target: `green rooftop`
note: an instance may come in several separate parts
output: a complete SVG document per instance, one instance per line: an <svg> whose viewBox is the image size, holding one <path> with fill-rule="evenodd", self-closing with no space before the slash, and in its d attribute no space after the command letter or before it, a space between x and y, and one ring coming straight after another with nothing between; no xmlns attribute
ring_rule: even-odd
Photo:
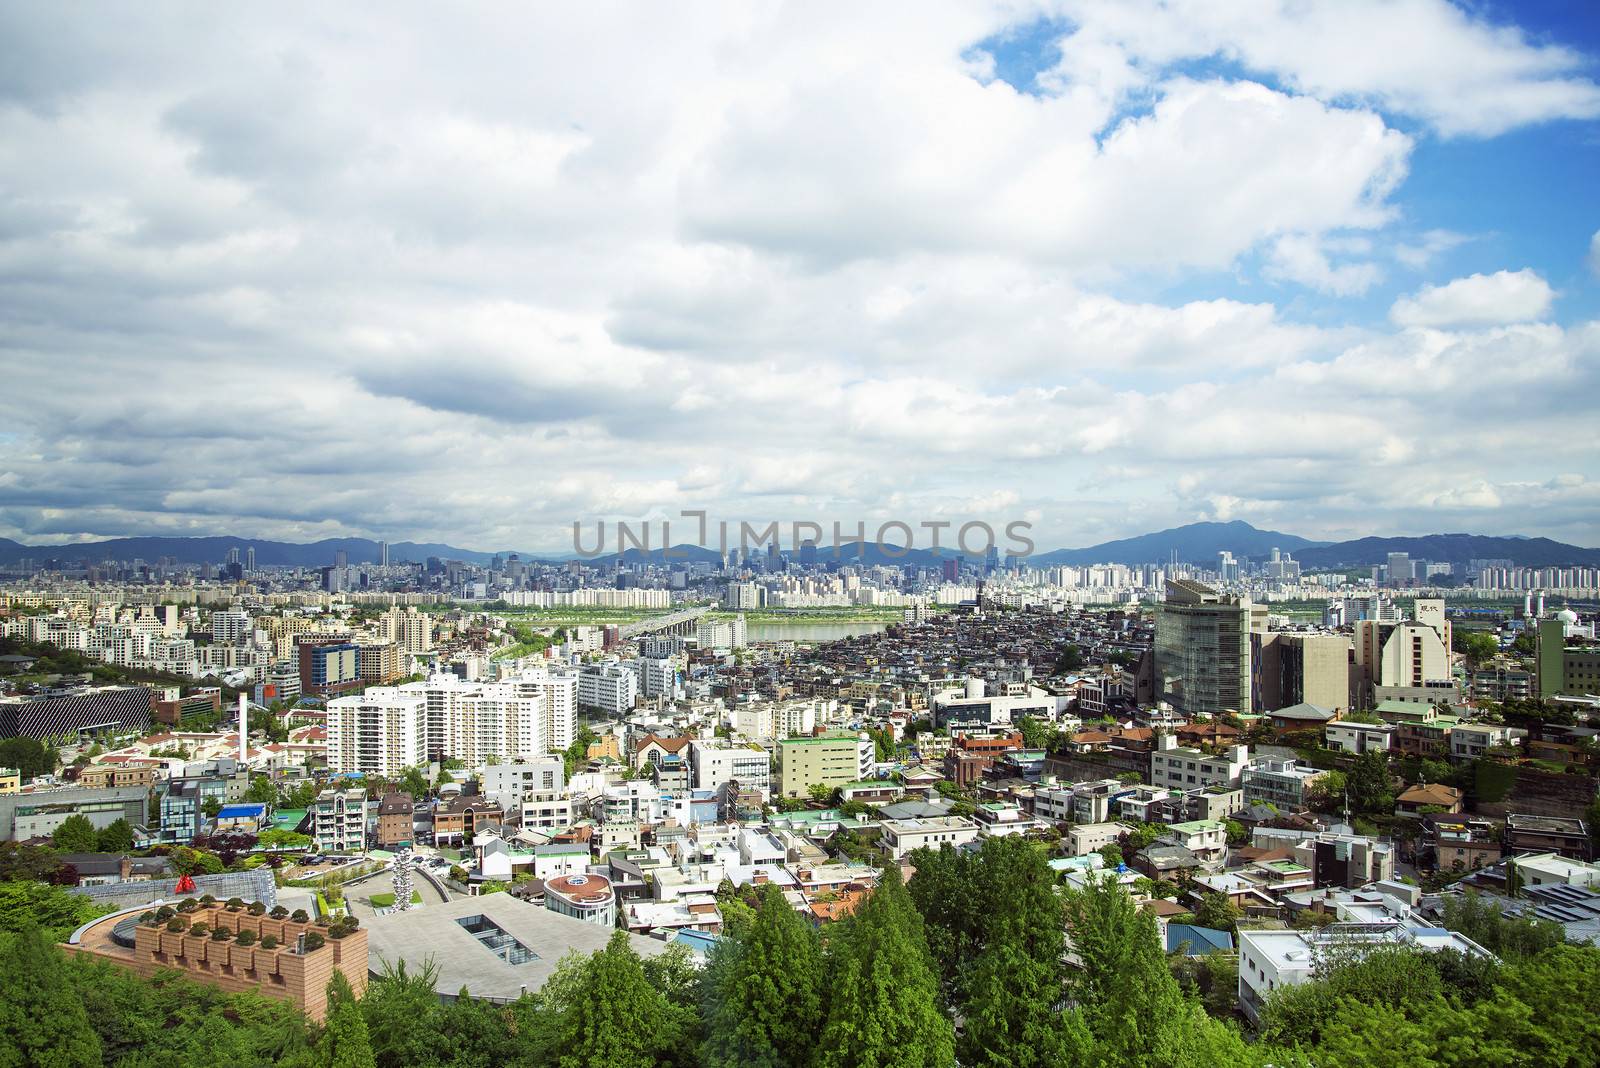
<svg viewBox="0 0 1600 1068"><path fill-rule="evenodd" d="M1209 820L1199 820L1183 823L1169 825L1169 830L1184 834L1194 834L1209 831L1219 831L1225 829L1221 821Z"/></svg>

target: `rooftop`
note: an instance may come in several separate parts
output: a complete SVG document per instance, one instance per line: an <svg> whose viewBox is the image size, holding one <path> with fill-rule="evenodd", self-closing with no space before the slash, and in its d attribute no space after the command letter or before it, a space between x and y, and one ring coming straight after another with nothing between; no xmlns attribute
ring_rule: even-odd
<svg viewBox="0 0 1600 1068"><path fill-rule="evenodd" d="M501 893L458 899L421 909L375 917L365 922L374 969L403 960L414 973L431 957L439 969L435 987L440 994L454 997L464 986L476 997L512 999L541 988L564 956L573 951L586 955L604 948L613 931L600 925L568 917ZM474 921L481 917L515 941L527 955L521 963L511 964L458 920ZM632 947L642 955L656 955L667 949L664 942L630 935Z"/></svg>

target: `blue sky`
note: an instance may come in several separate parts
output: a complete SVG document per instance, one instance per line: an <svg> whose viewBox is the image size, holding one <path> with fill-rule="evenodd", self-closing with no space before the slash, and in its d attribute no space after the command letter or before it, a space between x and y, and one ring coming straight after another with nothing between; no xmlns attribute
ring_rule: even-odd
<svg viewBox="0 0 1600 1068"><path fill-rule="evenodd" d="M104 8L82 16L26 5L0 5L0 536L40 543L159 533L310 539L346 534L562 552L575 520L665 518L691 508L734 521L1026 521L1040 547L1085 545L1197 520L1237 520L1320 539L1445 531L1538 534L1600 546L1600 453L1593 402L1600 384L1600 21L1586 4L1459 4L1444 0L1057 0L835 5L769 1L731 6L453 10L401 2L379 24L345 9Z"/></svg>

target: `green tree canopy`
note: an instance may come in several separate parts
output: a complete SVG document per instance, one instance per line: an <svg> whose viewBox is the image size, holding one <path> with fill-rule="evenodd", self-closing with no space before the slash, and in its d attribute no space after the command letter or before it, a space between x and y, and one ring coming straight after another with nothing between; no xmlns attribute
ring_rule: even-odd
<svg viewBox="0 0 1600 1068"><path fill-rule="evenodd" d="M898 865L887 865L878 887L856 915L831 936L826 966L830 981L830 1007L817 1047L816 1068L887 1068L892 1065L917 1065L943 1068L954 1064L954 1036L951 1021L941 1009L938 981L923 932L923 923L901 880Z"/></svg>
<svg viewBox="0 0 1600 1068"><path fill-rule="evenodd" d="M707 971L706 1037L702 1049L702 1063L708 1068L775 1068L809 1064L822 1020L823 980L820 940L815 930L789 905L778 886L769 883L763 889L755 919L744 936L730 940L718 950Z"/></svg>
<svg viewBox="0 0 1600 1068"><path fill-rule="evenodd" d="M336 969L327 987L327 1014L325 1026L316 1043L316 1063L323 1068L376 1068L376 1062L365 1018L344 975Z"/></svg>
<svg viewBox="0 0 1600 1068"><path fill-rule="evenodd" d="M81 853L94 852L98 846L98 833L92 822L84 815L75 813L62 822L52 834L52 843L56 849L70 853Z"/></svg>
<svg viewBox="0 0 1600 1068"><path fill-rule="evenodd" d="M104 828L100 829L97 835L97 849L102 852L117 853L125 853L133 849L134 841L132 826L123 818L119 818Z"/></svg>
<svg viewBox="0 0 1600 1068"><path fill-rule="evenodd" d="M6 962L0 970L0 1068L87 1068L102 1065L101 1044L83 1004L66 975L59 950L49 944L39 928L32 927L0 938L0 955Z"/></svg>
<svg viewBox="0 0 1600 1068"><path fill-rule="evenodd" d="M15 737L0 741L0 767L9 767L18 770L24 781L54 772L57 762L57 757L54 749L38 739L23 737Z"/></svg>

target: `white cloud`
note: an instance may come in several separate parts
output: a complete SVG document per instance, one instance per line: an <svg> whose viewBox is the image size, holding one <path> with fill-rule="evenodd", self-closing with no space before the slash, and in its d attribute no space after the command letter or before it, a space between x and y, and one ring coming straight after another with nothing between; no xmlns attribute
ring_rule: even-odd
<svg viewBox="0 0 1600 1068"><path fill-rule="evenodd" d="M357 532L492 548L561 549L574 519L706 508L719 518L769 520L777 507L848 521L890 512L995 519L1040 515L1040 546L1094 540L1223 513L1303 532L1484 522L1482 485L1544 533L1590 529L1597 473L1591 439L1549 428L1584 425L1600 362L1600 326L1545 323L1549 286L1488 280L1493 299L1447 286L1409 297L1393 331L1353 326L1331 295L1371 294L1394 263L1423 266L1455 236L1411 231L1395 200L1416 143L1385 117L1402 113L1452 133L1583 112L1587 84L1558 51L1426 3L1397 4L1385 29L1367 4L1337 12L1260 2L1238 14L1216 5L1076 5L1063 61L1031 96L998 81L973 45L1034 18L1036 9L941 2L832 17L804 7L397 11L380 22L336 8L305 8L295 23L244 8L180 22L144 5L66 21L15 5L0 12L8 69L0 84L0 362L0 536L63 539L134 532L239 533L302 539ZM1517 458L1535 453L1579 481L1527 488ZM1472 61L1442 71L1428 36L1439 32ZM1271 82L1183 61L1217 54Z"/></svg>
<svg viewBox="0 0 1600 1068"><path fill-rule="evenodd" d="M1394 250L1395 258L1402 264L1415 270L1420 270L1425 267L1439 255L1461 245L1470 240L1469 236L1442 229L1436 229L1425 232L1416 242L1397 244Z"/></svg>
<svg viewBox="0 0 1600 1068"><path fill-rule="evenodd" d="M1396 301L1390 311L1390 318L1402 327L1444 327L1461 325L1514 323L1542 319L1549 313L1555 294L1547 282L1534 271L1526 268L1515 272L1503 270L1490 275L1476 274L1454 280L1442 286L1425 286L1414 295Z"/></svg>
<svg viewBox="0 0 1600 1068"><path fill-rule="evenodd" d="M1589 249L1589 264L1592 270L1600 275L1600 231L1597 231L1591 238Z"/></svg>
<svg viewBox="0 0 1600 1068"><path fill-rule="evenodd" d="M1326 253L1332 249L1331 243L1306 234L1292 234L1281 237L1273 244L1266 270L1269 277L1296 282L1334 296L1349 296L1363 294L1382 279L1382 272L1378 265L1370 262L1354 262L1335 265Z"/></svg>

